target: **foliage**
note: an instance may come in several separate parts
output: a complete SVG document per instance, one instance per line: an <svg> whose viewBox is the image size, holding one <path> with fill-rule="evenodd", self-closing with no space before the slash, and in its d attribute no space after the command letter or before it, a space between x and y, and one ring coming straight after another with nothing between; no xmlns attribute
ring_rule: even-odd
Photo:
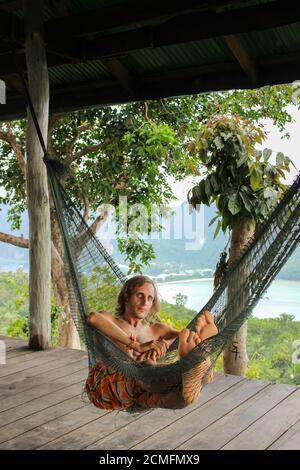
<svg viewBox="0 0 300 470"><path fill-rule="evenodd" d="M0 334L27 339L29 331L28 328L28 288L28 274L21 269L16 270L18 271L0 273ZM53 346L58 345L58 315L63 313L63 309L54 305L54 300L52 295L51 316L51 337Z"/></svg>
<svg viewBox="0 0 300 470"><path fill-rule="evenodd" d="M236 115L230 116L218 115L200 127L200 131L194 142L189 147L191 154L197 155L205 169L204 178L194 187L189 191L188 198L194 208L198 208L200 204L212 205L215 201L218 213L211 223L218 219L215 235L216 236L221 227L224 232L228 229L233 229L239 222L253 219L258 223L262 222L268 215L282 195L287 186L280 180L285 177L285 172L290 170L291 160L280 152L276 155L276 165L271 164L269 160L272 152L269 148L262 151L256 151L255 145L263 142L265 134L261 126L256 126L250 121Z"/></svg>
<svg viewBox="0 0 300 470"><path fill-rule="evenodd" d="M86 274L81 277L82 285L87 305L89 311L100 311L104 310L114 312L116 306L118 294L120 290L120 284L116 280L114 276L108 267L96 266L90 274Z"/></svg>
<svg viewBox="0 0 300 470"><path fill-rule="evenodd" d="M255 317L251 317L248 322L247 348L249 360L246 376L251 379L264 380L280 383L286 383L300 386L300 362L293 361L293 355L294 351L293 346L294 342L300 339L300 321L294 321L294 316L285 313L275 318L259 319ZM222 361L222 356L217 361L217 371L222 372L223 368Z"/></svg>
<svg viewBox="0 0 300 470"><path fill-rule="evenodd" d="M293 87L289 85L282 85L253 90L232 91L221 93L209 93L201 95L108 107L51 118L51 129L52 138L49 142L49 150L53 157L63 162L71 169L69 177L65 183L66 189L76 203L89 213L89 221L93 220L101 211L101 204L112 204L116 209L119 247L126 255L132 272L138 272L154 258L153 248L142 239L142 235L148 233L151 227L150 220L144 225L138 221L140 211L136 210L129 214L129 225L125 228L120 216L119 205L119 196L127 197L128 205L143 204L149 214L153 204L159 207L158 213L168 213L168 205L173 196L170 176L179 181L188 175L199 175L200 164L198 154L187 151L187 145L199 128L199 122L208 123L215 114L239 114L244 118L255 122L268 117L283 133L285 124L292 120L286 106L292 102ZM6 194L0 198L0 202L10 205L8 216L12 229L20 228L20 215L26 208L25 180L11 143L11 135L15 136L15 142L24 158L25 138L25 121L0 124L0 184L5 190ZM230 206L235 211L240 202L232 196ZM272 194L265 198L272 200Z"/></svg>

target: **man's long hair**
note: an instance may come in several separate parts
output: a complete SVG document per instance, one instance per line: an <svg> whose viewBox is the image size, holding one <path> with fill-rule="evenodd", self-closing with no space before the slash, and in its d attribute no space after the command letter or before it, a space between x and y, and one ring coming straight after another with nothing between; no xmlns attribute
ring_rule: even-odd
<svg viewBox="0 0 300 470"><path fill-rule="evenodd" d="M137 275L127 280L123 286L119 294L117 304L116 311L116 315L121 318L124 314L126 309L126 305L134 291L136 287L139 287L145 283L149 283L153 286L154 290L154 298L152 306L148 315L147 319L156 314L159 314L160 310L160 301L158 295L157 289L155 284L148 276Z"/></svg>

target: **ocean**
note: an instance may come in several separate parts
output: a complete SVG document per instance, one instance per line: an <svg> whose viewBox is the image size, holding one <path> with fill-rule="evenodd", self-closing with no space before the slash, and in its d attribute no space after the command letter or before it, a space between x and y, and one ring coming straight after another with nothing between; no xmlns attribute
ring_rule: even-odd
<svg viewBox="0 0 300 470"><path fill-rule="evenodd" d="M259 318L264 318L277 317L283 313L294 315L295 319L300 321L300 281L274 280L265 293L253 311L253 315ZM187 296L186 307L199 311L202 307L209 299L213 291L213 283L212 279L198 279L196 280L178 281L162 283L158 283L158 289L163 299L171 303L175 303L175 297L178 292Z"/></svg>

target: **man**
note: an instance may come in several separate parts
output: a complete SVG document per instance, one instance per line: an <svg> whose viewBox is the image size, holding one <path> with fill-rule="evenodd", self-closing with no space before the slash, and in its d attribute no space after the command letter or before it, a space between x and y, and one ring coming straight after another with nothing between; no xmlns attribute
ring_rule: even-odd
<svg viewBox="0 0 300 470"><path fill-rule="evenodd" d="M185 329L180 332L159 322L151 324L147 322L153 315L159 313L160 305L156 287L152 280L145 276L135 276L125 283L118 297L117 311L115 316L108 312L91 312L88 318L87 323L100 331L112 340L139 363L155 365L157 360L164 356L166 352L175 339L179 337L178 356L183 357L202 341L207 338L217 334L217 329L208 310L198 319L195 332ZM90 371L86 386L87 393L92 402L98 407L108 409L126 409L136 406L143 408L152 407L181 407L198 399L203 378L211 364L206 360L193 369L193 374L189 373L183 374L182 386L175 391L163 394L151 393L145 385L126 377L122 374L112 371L102 363L97 363Z"/></svg>

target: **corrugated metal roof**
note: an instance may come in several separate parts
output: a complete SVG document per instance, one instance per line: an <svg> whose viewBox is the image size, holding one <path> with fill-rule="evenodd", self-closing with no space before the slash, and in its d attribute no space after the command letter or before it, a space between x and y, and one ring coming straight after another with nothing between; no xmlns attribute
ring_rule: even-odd
<svg viewBox="0 0 300 470"><path fill-rule="evenodd" d="M173 46L164 47L142 50L129 53L127 57L122 61L131 73L140 75L144 73L165 71L171 68L176 68L209 64L216 62L222 62L232 60L232 55L223 40L218 38Z"/></svg>
<svg viewBox="0 0 300 470"><path fill-rule="evenodd" d="M101 61L93 61L87 62L83 64L67 64L55 67L49 68L49 79L52 86L62 85L62 84L88 81L105 79L110 78L110 74Z"/></svg>
<svg viewBox="0 0 300 470"><path fill-rule="evenodd" d="M238 35L241 42L250 56L250 57L254 59L261 56L276 54L285 54L288 52L292 52L296 50L300 51L300 24L298 23L280 27L265 31L258 31L246 33Z"/></svg>
<svg viewBox="0 0 300 470"><path fill-rule="evenodd" d="M300 76L300 5L289 0L262 0L199 2L200 10L194 11L196 0L157 0L157 9L153 8L156 1L144 0L142 4L148 6L149 10L143 10L136 0L69 0L61 5L55 2L44 1L43 10L46 46L49 52L49 77L52 96L51 103L55 107L70 109L80 107L104 103L126 102L135 99L147 99L217 90L252 87L297 80ZM6 15L13 17L11 25L4 19L0 25L6 46L1 50L0 74L6 81L8 90L7 98L12 110L5 115L14 117L24 105L21 95L14 79L8 79L17 72L12 53L16 47L20 63L24 66L25 60L22 31L23 23L14 19L22 14L19 2L0 0L0 16L3 5ZM21 38L11 38L12 31L18 31ZM223 35L231 35L231 42L227 43ZM65 89L70 90L69 95L60 93ZM0 106L0 119L5 109ZM58 98L55 102L56 89Z"/></svg>

